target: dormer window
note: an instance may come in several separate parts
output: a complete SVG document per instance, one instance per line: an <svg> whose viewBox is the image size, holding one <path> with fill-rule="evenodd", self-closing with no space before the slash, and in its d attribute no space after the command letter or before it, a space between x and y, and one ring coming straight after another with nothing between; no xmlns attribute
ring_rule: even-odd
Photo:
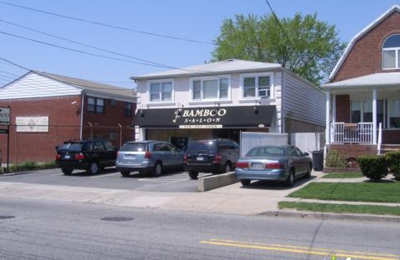
<svg viewBox="0 0 400 260"><path fill-rule="evenodd" d="M382 50L382 65L383 69L399 69L400 67L400 34L396 34L388 37L384 42Z"/></svg>

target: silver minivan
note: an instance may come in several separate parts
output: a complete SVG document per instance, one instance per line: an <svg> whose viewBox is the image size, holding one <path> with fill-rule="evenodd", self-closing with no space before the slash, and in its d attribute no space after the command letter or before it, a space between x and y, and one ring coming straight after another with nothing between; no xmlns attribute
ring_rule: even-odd
<svg viewBox="0 0 400 260"><path fill-rule="evenodd" d="M118 152L115 166L120 171L122 176L127 177L132 172L138 171L140 173L149 173L155 176L159 176L167 169L175 168L176 169L183 169L183 161L184 153L182 152L169 142L163 141L147 140L149 141L130 141L125 143Z"/></svg>

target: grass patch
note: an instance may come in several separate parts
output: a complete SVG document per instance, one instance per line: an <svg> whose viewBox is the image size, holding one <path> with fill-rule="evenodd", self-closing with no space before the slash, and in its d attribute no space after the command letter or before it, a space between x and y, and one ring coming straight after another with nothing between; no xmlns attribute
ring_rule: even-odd
<svg viewBox="0 0 400 260"><path fill-rule="evenodd" d="M329 173L323 176L322 178L340 179L353 178L360 178L364 177L362 173L350 172L342 172L338 173Z"/></svg>
<svg viewBox="0 0 400 260"><path fill-rule="evenodd" d="M38 163L34 161L27 161L29 162L25 162L17 164L10 165L9 170L11 172L28 171L33 170L46 169L55 168L56 166L55 162ZM2 173L4 171L4 167L3 169L0 169L0 173Z"/></svg>
<svg viewBox="0 0 400 260"><path fill-rule="evenodd" d="M373 182L351 183L318 183L314 182L299 190L287 195L291 197L309 199L327 200L348 201L375 202L400 203L400 182Z"/></svg>
<svg viewBox="0 0 400 260"><path fill-rule="evenodd" d="M381 206L369 205L356 205L334 204L313 203L299 202L287 202L283 201L278 203L279 208L281 209L285 208L294 209L302 211L324 212L337 213L343 213L364 214L387 215L391 215L400 216L400 207Z"/></svg>

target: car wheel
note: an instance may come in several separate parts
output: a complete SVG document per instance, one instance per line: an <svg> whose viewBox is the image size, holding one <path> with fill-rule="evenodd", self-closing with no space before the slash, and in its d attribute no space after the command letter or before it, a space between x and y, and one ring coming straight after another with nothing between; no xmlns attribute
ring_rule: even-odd
<svg viewBox="0 0 400 260"><path fill-rule="evenodd" d="M127 177L130 176L130 171L120 171L120 172L123 177Z"/></svg>
<svg viewBox="0 0 400 260"><path fill-rule="evenodd" d="M224 166L224 173L226 173L231 172L232 168L231 170L231 166L230 162L226 162Z"/></svg>
<svg viewBox="0 0 400 260"><path fill-rule="evenodd" d="M251 182L251 180L240 180L240 181L243 187L244 186L249 186Z"/></svg>
<svg viewBox="0 0 400 260"><path fill-rule="evenodd" d="M306 179L310 179L311 177L312 168L312 164L310 164L307 172L305 176Z"/></svg>
<svg viewBox="0 0 400 260"><path fill-rule="evenodd" d="M88 173L94 175L98 173L99 172L99 168L97 163L95 162L93 162L89 164Z"/></svg>
<svg viewBox="0 0 400 260"><path fill-rule="evenodd" d="M71 174L73 170L71 169L64 169L63 167L62 171L64 174L65 175L70 175Z"/></svg>
<svg viewBox="0 0 400 260"><path fill-rule="evenodd" d="M188 173L190 177L190 178L194 180L198 178L198 172L193 171L189 171Z"/></svg>
<svg viewBox="0 0 400 260"><path fill-rule="evenodd" d="M290 170L289 176L288 177L285 183L287 187L293 187L294 183L295 176L294 171L295 170Z"/></svg>
<svg viewBox="0 0 400 260"><path fill-rule="evenodd" d="M153 176L157 177L161 175L162 173L162 164L159 162L157 162L154 167L152 173Z"/></svg>

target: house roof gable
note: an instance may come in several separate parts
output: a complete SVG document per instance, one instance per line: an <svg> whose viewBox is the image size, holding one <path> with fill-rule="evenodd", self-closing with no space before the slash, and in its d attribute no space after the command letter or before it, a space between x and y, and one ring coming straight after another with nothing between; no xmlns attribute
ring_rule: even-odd
<svg viewBox="0 0 400 260"><path fill-rule="evenodd" d="M133 90L94 82L75 78L58 75L50 73L32 70L14 81L0 88L1 96L5 99L9 99L47 97L71 95L79 95L83 92L89 94L134 102L136 101L136 94ZM21 86L23 86L23 91L20 90Z"/></svg>
<svg viewBox="0 0 400 260"><path fill-rule="evenodd" d="M342 55L336 64L329 77L331 81L336 75L354 46L357 41L363 36L373 29L376 26L388 17L394 12L400 12L400 5L393 5L393 6L367 26L357 34L353 37L347 46Z"/></svg>

